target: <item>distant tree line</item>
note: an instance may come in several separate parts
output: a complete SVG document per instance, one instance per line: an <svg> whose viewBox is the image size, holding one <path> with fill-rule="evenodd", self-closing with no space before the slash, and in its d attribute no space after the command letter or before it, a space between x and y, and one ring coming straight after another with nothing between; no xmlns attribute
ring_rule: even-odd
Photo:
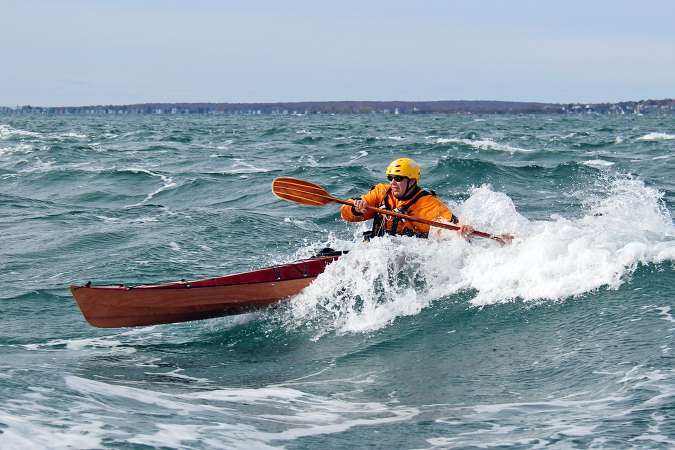
<svg viewBox="0 0 675 450"><path fill-rule="evenodd" d="M517 113L530 114L553 113L595 113L618 114L675 113L675 99L663 99L590 104L580 103L550 103L494 101L351 101L255 103L148 103L124 105L102 105L51 107L30 106L0 107L0 111L8 113L85 114L243 114L247 115L268 114L366 114L374 113L393 114L428 114L432 113L497 114Z"/></svg>

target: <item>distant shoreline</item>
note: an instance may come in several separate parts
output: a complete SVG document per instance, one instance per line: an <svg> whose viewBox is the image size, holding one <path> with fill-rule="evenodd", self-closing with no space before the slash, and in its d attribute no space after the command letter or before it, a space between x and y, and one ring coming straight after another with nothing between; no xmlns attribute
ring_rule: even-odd
<svg viewBox="0 0 675 450"><path fill-rule="evenodd" d="M502 114L515 113L538 114L546 113L553 114L585 113L624 114L662 113L675 114L675 99L663 99L661 100L643 100L612 103L551 103L496 101L349 101L248 103L147 103L123 105L99 105L50 107L34 106L0 107L0 112L19 114L30 113L53 114L201 114L274 115L335 114L430 114L438 113L453 114Z"/></svg>

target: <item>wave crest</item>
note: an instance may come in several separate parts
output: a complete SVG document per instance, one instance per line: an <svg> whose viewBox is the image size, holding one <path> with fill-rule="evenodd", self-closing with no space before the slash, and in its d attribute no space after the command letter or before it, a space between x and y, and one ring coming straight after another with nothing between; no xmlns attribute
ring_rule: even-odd
<svg viewBox="0 0 675 450"><path fill-rule="evenodd" d="M517 236L511 245L500 247L492 241L476 239L470 244L457 237L456 233L443 230L433 233L428 241L402 237L373 239L368 243L357 244L352 251L333 264L311 285L290 303L287 320L290 326L316 328L316 338L328 332L349 333L369 332L386 326L398 318L416 314L436 300L462 293L471 295L470 304L479 307L514 301L560 301L601 288L618 289L640 264L655 264L675 260L675 227L658 191L631 177L619 177L608 181L603 194L588 200L585 215L574 220L555 215L551 220L529 221L519 214L509 197L486 186L474 189L468 199L457 208L458 215L478 228L492 232L510 232Z"/></svg>

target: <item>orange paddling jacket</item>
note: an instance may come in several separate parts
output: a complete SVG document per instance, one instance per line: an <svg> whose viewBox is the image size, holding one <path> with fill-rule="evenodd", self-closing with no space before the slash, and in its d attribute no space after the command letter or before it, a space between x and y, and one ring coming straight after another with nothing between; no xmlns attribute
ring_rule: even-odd
<svg viewBox="0 0 675 450"><path fill-rule="evenodd" d="M442 201L438 199L433 191L427 191L417 186L414 191L405 198L399 199L394 196L388 183L381 183L372 187L370 191L361 197L368 205L434 221L441 219L451 223L458 223L458 219ZM368 238L386 234L395 235L403 235L427 238L431 226L394 217L380 214L370 210L360 214L351 205L342 205L341 210L341 216L345 221L356 222L373 219L373 226L372 231L364 234Z"/></svg>

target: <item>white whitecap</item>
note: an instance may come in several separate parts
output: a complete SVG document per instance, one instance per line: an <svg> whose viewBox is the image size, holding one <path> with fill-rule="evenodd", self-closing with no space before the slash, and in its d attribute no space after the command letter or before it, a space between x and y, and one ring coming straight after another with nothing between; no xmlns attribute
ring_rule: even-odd
<svg viewBox="0 0 675 450"><path fill-rule="evenodd" d="M670 306L664 306L648 305L641 308L647 310L653 310L657 311L662 319L667 321L671 323L675 323L675 319L672 314Z"/></svg>
<svg viewBox="0 0 675 450"><path fill-rule="evenodd" d="M303 164L309 167L317 167L320 165L319 164L313 155L309 154L302 154L299 159L298 162Z"/></svg>
<svg viewBox="0 0 675 450"><path fill-rule="evenodd" d="M318 231L322 229L313 222L309 220L304 220L293 218L285 217L284 222L306 231Z"/></svg>
<svg viewBox="0 0 675 450"><path fill-rule="evenodd" d="M604 160L597 159L595 160L591 160L583 161L582 165L583 164L591 167L600 168L604 168L609 167L615 164L616 163Z"/></svg>
<svg viewBox="0 0 675 450"><path fill-rule="evenodd" d="M146 195L146 197L140 202L127 207L133 207L142 205L146 203L154 197L163 191L171 189L177 186L177 183L173 181L172 177L143 168L133 167L123 170L129 171L133 173L145 173L151 176L158 177L162 180L162 185L155 190Z"/></svg>
<svg viewBox="0 0 675 450"><path fill-rule="evenodd" d="M9 156L17 154L28 154L33 152L33 146L29 144L24 143L20 143L14 146L4 147L0 147L0 156Z"/></svg>
<svg viewBox="0 0 675 450"><path fill-rule="evenodd" d="M51 172L57 170L56 162L52 160L53 161L44 161L38 157L31 161L29 167L19 170L20 173L42 173Z"/></svg>
<svg viewBox="0 0 675 450"><path fill-rule="evenodd" d="M644 135L637 139L639 141L654 141L673 140L675 139L675 135L662 132L652 132L645 135Z"/></svg>
<svg viewBox="0 0 675 450"><path fill-rule="evenodd" d="M331 395L320 395L302 391L296 382L294 386L274 385L251 388L224 387L216 389L192 390L185 392L167 392L74 376L65 375L65 385L73 399L72 404L68 411L53 410L49 415L37 401L33 401L33 409L24 413L24 423L30 424L31 437L27 442L46 442L55 432L52 422L57 421L60 439L75 448L99 448L106 439L117 439L132 445L175 448L200 447L238 449L263 448L278 448L280 444L297 442L301 438L341 433L357 427L380 427L408 421L420 414L419 409L397 404L394 397L382 402L351 400L351 392L337 392ZM202 382L202 379L174 372L152 374L162 376L168 375L167 380L177 377L189 382ZM2 431L13 436L17 430L27 430L16 420L2 420L9 426ZM111 429L110 424L125 423L130 420L149 421L149 426L116 426ZM127 404L123 410L105 407L110 404ZM85 429L87 442L75 441ZM0 417L16 417L12 413L5 414L0 408ZM147 418L147 410L154 411L154 417ZM348 378L340 383L351 383ZM354 380L357 385L363 380Z"/></svg>
<svg viewBox="0 0 675 450"><path fill-rule="evenodd" d="M468 139L446 138L438 138L432 141L434 144L449 144L447 143L463 144L468 145L479 150L486 150L506 152L513 154L515 153L532 152L533 150L526 149L509 145L507 144L499 143L490 139Z"/></svg>
<svg viewBox="0 0 675 450"><path fill-rule="evenodd" d="M240 174L263 173L271 171L268 169L257 167L248 162L243 160L237 157L229 170L222 171L225 174Z"/></svg>
<svg viewBox="0 0 675 450"><path fill-rule="evenodd" d="M388 140L401 141L405 140L405 138L401 136L389 136L379 137L379 136L375 138L378 140Z"/></svg>
<svg viewBox="0 0 675 450"><path fill-rule="evenodd" d="M37 350L62 347L72 350L80 351L83 350L104 350L110 353L118 353L129 354L137 351L132 347L124 346L118 336L103 336L105 337L87 338L63 339L55 339L42 343L26 344L22 346L28 350Z"/></svg>
<svg viewBox="0 0 675 450"><path fill-rule="evenodd" d="M490 448L518 448L536 442L531 448L575 448L580 438L595 436L598 432L598 417L612 417L625 415L624 403L630 400L629 396L616 393L601 395L591 395L587 392L579 392L573 394L559 397L549 396L538 401L505 403L495 402L487 402L478 404L446 405L439 405L435 408L441 416L435 420L439 423L454 426L455 431L444 436L436 436L425 439L430 445L429 449ZM533 439L532 430L540 426L542 414L547 417L545 431ZM599 439L598 448L606 448ZM478 441L476 429L481 429ZM596 448L593 444L588 448Z"/></svg>
<svg viewBox="0 0 675 450"><path fill-rule="evenodd" d="M24 130L14 128L9 125L5 124L0 124L0 139L4 139L16 136L36 137L40 137L44 136L41 133Z"/></svg>
<svg viewBox="0 0 675 450"><path fill-rule="evenodd" d="M49 137L57 139L66 139L70 138L81 139L87 139L88 136L84 134L75 132L67 132L63 133L52 133L48 135Z"/></svg>
<svg viewBox="0 0 675 450"><path fill-rule="evenodd" d="M364 150L360 150L358 153L351 158L350 157L350 162L358 160L367 156L368 156L368 151Z"/></svg>

